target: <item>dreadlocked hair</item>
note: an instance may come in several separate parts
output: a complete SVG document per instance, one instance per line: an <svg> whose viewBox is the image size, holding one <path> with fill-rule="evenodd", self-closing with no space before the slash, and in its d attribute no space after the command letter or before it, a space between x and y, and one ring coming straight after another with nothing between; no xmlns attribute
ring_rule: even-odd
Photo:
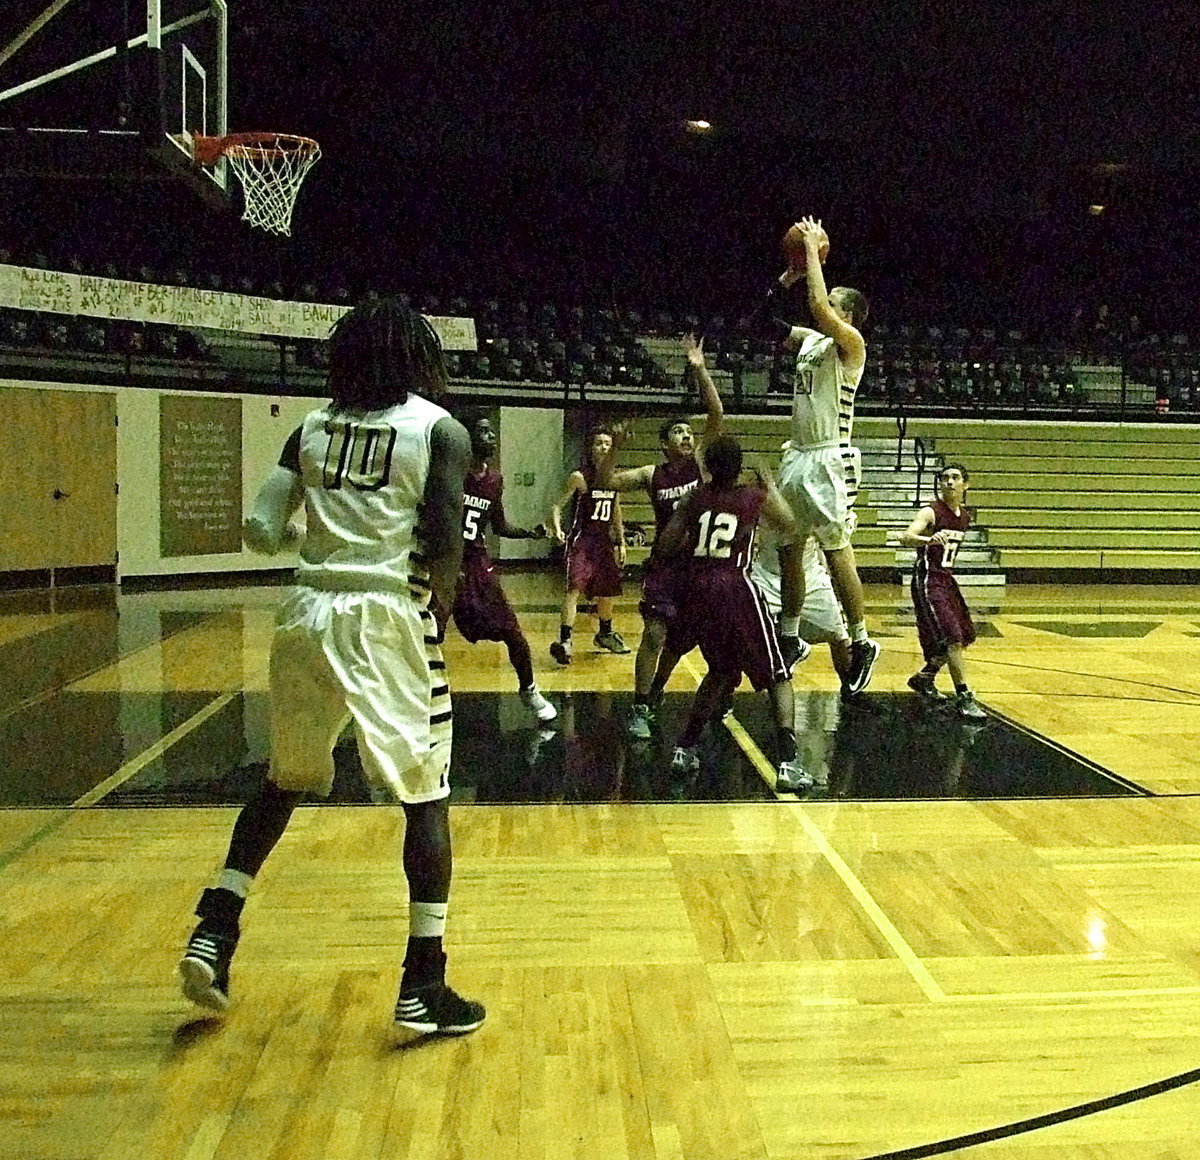
<svg viewBox="0 0 1200 1160"><path fill-rule="evenodd" d="M360 304L338 320L332 329L329 346L329 371L327 385L334 409L360 412L385 409L406 402L410 391L435 398L447 390L447 378L440 339L428 320L395 297L384 297Z"/></svg>

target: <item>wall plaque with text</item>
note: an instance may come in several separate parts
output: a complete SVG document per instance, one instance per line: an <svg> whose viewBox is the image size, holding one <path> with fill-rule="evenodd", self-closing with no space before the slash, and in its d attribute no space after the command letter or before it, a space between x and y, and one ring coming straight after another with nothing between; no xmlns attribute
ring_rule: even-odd
<svg viewBox="0 0 1200 1160"><path fill-rule="evenodd" d="M164 557L235 553L241 551L242 497L242 399L164 395L160 399L160 555Z"/></svg>

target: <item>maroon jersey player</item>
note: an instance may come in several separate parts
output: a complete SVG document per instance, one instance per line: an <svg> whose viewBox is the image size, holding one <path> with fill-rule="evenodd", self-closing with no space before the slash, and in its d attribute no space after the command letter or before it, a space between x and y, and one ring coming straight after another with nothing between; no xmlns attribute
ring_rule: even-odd
<svg viewBox="0 0 1200 1160"><path fill-rule="evenodd" d="M791 511L767 475L754 485L738 485L743 455L738 441L730 436L718 436L702 454L709 479L679 505L662 536L662 552L688 562L688 577L678 614L670 626L666 648L681 654L698 645L708 666L672 760L672 771L683 774L699 767L696 749L705 726L732 695L744 673L756 691L769 690L776 728L779 755L776 789L791 792L812 787L813 779L797 763L794 727L794 702L789 669L767 603L748 574L760 515L784 537L795 535Z"/></svg>
<svg viewBox="0 0 1200 1160"><path fill-rule="evenodd" d="M639 607L643 620L643 631L635 659L635 692L628 732L633 738L649 739L656 714L651 691L656 669L667 638L669 624L678 610L680 578L685 573L676 560L668 559L658 548L659 539L676 507L702 480L695 439L690 421L681 418L664 422L658 431L663 461L613 473L613 485L621 493L644 488L650 499L655 521L655 540L644 568L642 595ZM689 370L696 380L707 417L703 437L705 443L719 435L723 418L722 402L705 364L702 342L688 334L682 343ZM667 671L674 668L675 657L668 662Z"/></svg>
<svg viewBox="0 0 1200 1160"><path fill-rule="evenodd" d="M585 466L569 474L561 495L551 511L551 525L555 538L566 547L567 588L561 611L560 639L551 645L551 655L561 665L571 664L573 652L572 638L579 596L596 600L600 628L594 638L596 647L618 654L630 651L612 625L613 599L622 592L621 575L626 553L619 494L612 485L613 431L601 426L589 433ZM573 500L573 515L568 531L562 527L562 508Z"/></svg>
<svg viewBox="0 0 1200 1160"><path fill-rule="evenodd" d="M964 501L969 484L969 472L960 464L948 464L938 475L940 498L921 509L900 537L901 542L918 550L910 587L919 637L926 665L909 679L908 686L923 696L936 697L935 677L944 665L949 667L955 687L955 701L958 711L967 718L985 718L968 685L962 651L977 639L971 616L953 573L954 563L971 520Z"/></svg>
<svg viewBox="0 0 1200 1160"><path fill-rule="evenodd" d="M501 584L487 547L486 535L489 529L501 537L523 539L546 537L545 525L529 530L509 524L503 508L503 478L490 464L497 447L497 435L488 417L471 415L466 422L471 437L472 465L463 482L463 558L451 615L460 633L470 644L482 640L502 641L518 678L520 699L541 723L553 720L557 714L553 706L539 691L534 680L530 648Z"/></svg>

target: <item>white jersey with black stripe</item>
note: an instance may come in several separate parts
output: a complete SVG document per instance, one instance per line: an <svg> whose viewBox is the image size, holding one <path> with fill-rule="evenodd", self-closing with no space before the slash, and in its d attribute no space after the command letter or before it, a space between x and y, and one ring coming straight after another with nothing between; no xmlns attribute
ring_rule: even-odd
<svg viewBox="0 0 1200 1160"><path fill-rule="evenodd" d="M431 459L431 428L449 412L420 396L410 395L403 405L361 414L322 408L307 415L300 430L299 465L305 495L306 531L296 582L324 590L409 593L423 605L429 598L429 575L417 552L418 507L423 498Z"/></svg>
<svg viewBox="0 0 1200 1160"><path fill-rule="evenodd" d="M833 338L816 332L809 332L804 336L796 356L793 392L793 407L790 438L795 449L849 445L852 435L855 395L864 370L861 366L852 372L845 367Z"/></svg>

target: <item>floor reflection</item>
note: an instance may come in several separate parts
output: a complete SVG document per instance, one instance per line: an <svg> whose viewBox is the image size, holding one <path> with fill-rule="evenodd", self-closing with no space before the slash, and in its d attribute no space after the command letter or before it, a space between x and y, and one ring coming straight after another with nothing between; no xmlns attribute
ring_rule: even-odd
<svg viewBox="0 0 1200 1160"><path fill-rule="evenodd" d="M269 746L269 713L266 694L238 694L215 706L212 693L64 693L0 718L1 805L12 806L67 805L118 771L131 774L102 800L105 805L237 804L245 800L266 772ZM774 794L725 725L710 726L699 748L700 768L688 777L671 776L669 759L690 704L690 695L670 694L664 699L654 737L634 742L625 735L630 696L579 692L551 696L560 714L549 726L538 727L514 694L462 694L455 697L456 737L451 779L452 798L461 803L744 801L773 799ZM993 716L980 723L964 722L943 703L930 705L911 694L870 694L846 705L834 693L808 692L797 696L797 732L801 761L817 779L808 799L893 799L1106 796L1140 792L1051 742ZM329 801L339 804L372 802L351 733L335 746L335 785ZM770 761L774 751L767 698L740 692L732 714ZM216 711L159 753L153 749L162 738L209 707Z"/></svg>

